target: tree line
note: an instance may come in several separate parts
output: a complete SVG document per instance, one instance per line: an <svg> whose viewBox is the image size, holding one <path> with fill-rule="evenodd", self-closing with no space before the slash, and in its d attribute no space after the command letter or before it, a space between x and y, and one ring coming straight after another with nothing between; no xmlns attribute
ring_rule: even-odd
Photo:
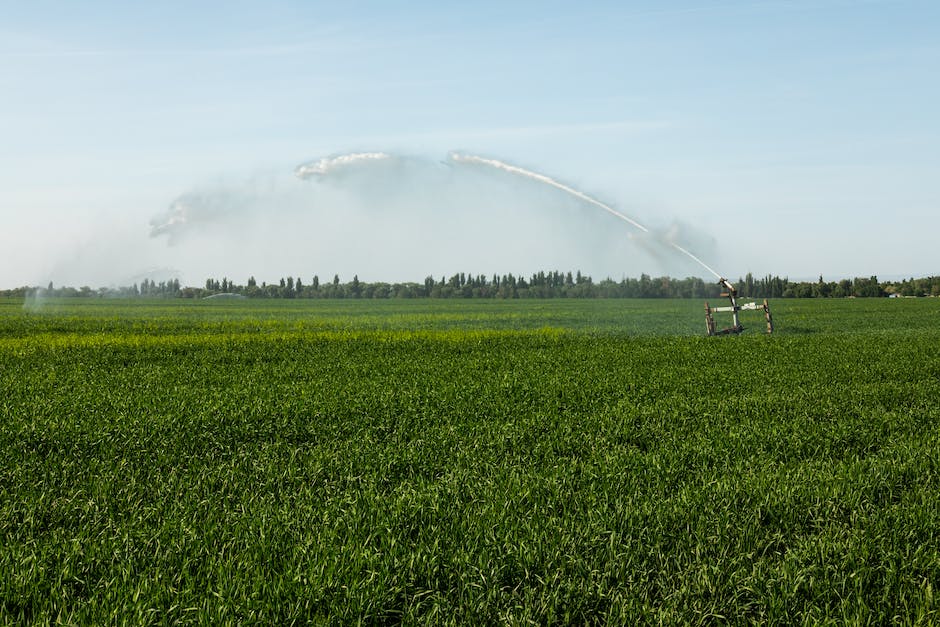
<svg viewBox="0 0 940 627"><path fill-rule="evenodd" d="M624 277L618 281L609 277L599 281L579 272L560 272L556 270L537 272L527 277L510 274L488 276L483 274L459 273L438 278L427 276L422 283L361 282L356 274L351 281L341 282L338 274L330 281L322 283L316 274L306 284L300 276L282 278L275 284L257 283L252 276L244 287L230 281L209 279L200 294L235 293L249 297L284 298L549 298L720 298L723 288L716 282L690 277L679 279L667 276L653 277L644 273L638 278ZM940 276L907 279L900 281L879 281L876 276L826 281L821 275L816 282L796 281L774 275L756 277L749 273L734 283L741 298L827 298L905 296L940 296Z"/></svg>
<svg viewBox="0 0 940 627"><path fill-rule="evenodd" d="M26 287L0 291L0 295L24 297L33 294L61 297L97 297L200 298L220 294L235 294L250 298L348 299L431 298L695 298L719 299L722 288L717 283L694 277L680 279L642 274L639 278L605 279L597 281L579 271L573 272L539 271L527 277L512 274L492 275L461 273L439 277L427 276L423 282L386 283L360 281L357 274L350 281L342 282L337 274L329 281L321 281L317 274L306 280L299 276L284 277L275 283L258 282L252 276L243 285L224 277L221 281L210 277L202 287L181 286L178 279L158 282L147 279L129 286L92 289L88 287L54 287L51 282L46 288ZM820 276L816 282L794 281L777 276L755 277L750 273L734 282L741 298L825 298L907 296L940 296L940 276L880 282L876 276L826 281Z"/></svg>

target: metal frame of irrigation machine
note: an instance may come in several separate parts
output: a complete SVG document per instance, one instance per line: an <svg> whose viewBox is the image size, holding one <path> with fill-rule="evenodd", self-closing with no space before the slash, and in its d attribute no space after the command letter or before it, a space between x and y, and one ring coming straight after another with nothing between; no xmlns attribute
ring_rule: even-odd
<svg viewBox="0 0 940 627"><path fill-rule="evenodd" d="M773 333L773 320L768 302L765 298L762 304L750 302L738 306L736 288L726 278L720 278L718 283L728 291L721 293L721 297L727 297L731 304L724 307L710 307L709 303L705 302L706 320L706 331L708 336L735 334L741 333L744 329L739 320L738 311L763 310L767 326L767 334ZM732 326L721 330L716 330L713 313L732 312Z"/></svg>

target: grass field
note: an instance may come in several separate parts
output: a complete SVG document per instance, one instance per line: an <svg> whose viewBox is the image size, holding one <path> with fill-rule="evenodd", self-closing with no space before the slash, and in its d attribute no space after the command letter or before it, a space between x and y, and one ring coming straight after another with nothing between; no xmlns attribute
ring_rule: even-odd
<svg viewBox="0 0 940 627"><path fill-rule="evenodd" d="M753 329L739 337L705 338L703 303L692 301L54 301L29 311L18 301L0 301L0 618L1 622L156 623L190 622L667 623L940 624L940 299L773 301L777 335L761 335L761 315L743 319Z"/></svg>

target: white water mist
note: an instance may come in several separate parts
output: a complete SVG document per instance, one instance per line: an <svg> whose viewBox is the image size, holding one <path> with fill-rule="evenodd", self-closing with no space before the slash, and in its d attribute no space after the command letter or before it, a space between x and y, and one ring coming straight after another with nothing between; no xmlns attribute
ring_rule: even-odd
<svg viewBox="0 0 940 627"><path fill-rule="evenodd" d="M468 155L452 151L448 156L449 160L458 164L477 164L501 170L511 174L531 179L556 188L599 208L630 224L644 233L649 233L649 229L640 223L619 211L600 201L576 189L562 183L548 176L497 160L474 155ZM688 250L674 241L663 239L664 243L687 256L716 277L720 279L721 275Z"/></svg>

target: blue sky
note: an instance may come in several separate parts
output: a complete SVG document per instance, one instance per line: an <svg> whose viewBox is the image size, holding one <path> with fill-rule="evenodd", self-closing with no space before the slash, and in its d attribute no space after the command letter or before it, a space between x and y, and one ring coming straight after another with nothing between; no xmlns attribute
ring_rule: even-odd
<svg viewBox="0 0 940 627"><path fill-rule="evenodd" d="M470 3L168 2L1 2L0 43L0 287L48 282L98 285L155 272L172 272L189 284L201 284L208 275L272 280L290 274L408 280L463 271L529 273L543 268L582 269L597 276L706 274L698 267L644 253L627 228L555 194L494 175L442 186L434 165L453 148L493 157L553 176L661 231L680 223L685 244L733 279L748 272L813 277L928 275L940 273L937 242L940 231L940 120L940 4L924 0L679 0L664 2L478 2ZM363 150L409 155L424 164L395 182L367 173L329 186L293 179L294 166L326 155ZM176 199L194 191L211 200L214 212L181 243L150 235L150 223Z"/></svg>

